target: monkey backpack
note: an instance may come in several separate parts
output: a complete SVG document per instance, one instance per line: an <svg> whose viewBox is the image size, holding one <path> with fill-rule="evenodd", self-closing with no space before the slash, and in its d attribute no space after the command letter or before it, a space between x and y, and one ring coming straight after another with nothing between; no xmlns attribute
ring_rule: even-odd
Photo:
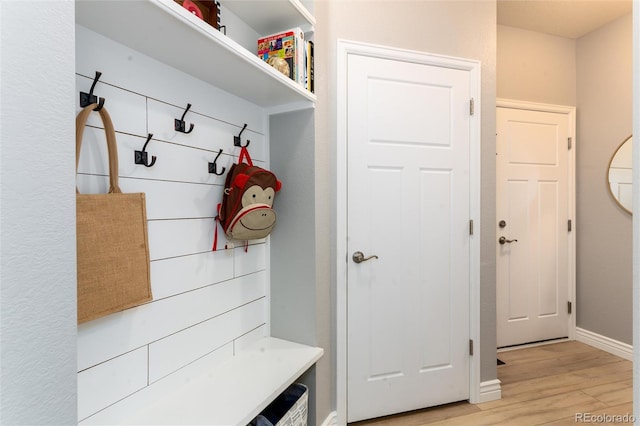
<svg viewBox="0 0 640 426"><path fill-rule="evenodd" d="M281 189L281 183L273 173L258 166L254 166L246 147L242 147L239 158L238 163L232 165L226 177L222 201L218 206L218 215L216 219L229 239L245 241L263 238L269 235L275 225L276 219L276 214L272 207L276 193ZM214 252L217 247L217 224L216 227L213 248Z"/></svg>

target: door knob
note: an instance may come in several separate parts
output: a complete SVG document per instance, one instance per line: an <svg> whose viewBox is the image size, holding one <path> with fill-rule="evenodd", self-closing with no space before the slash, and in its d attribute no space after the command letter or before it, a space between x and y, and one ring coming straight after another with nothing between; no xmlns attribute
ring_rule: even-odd
<svg viewBox="0 0 640 426"><path fill-rule="evenodd" d="M510 240L503 236L501 236L498 241L499 241L500 244L503 245L506 243L508 243L517 242L518 240L516 239Z"/></svg>
<svg viewBox="0 0 640 426"><path fill-rule="evenodd" d="M370 259L374 258L378 259L378 255L372 255L368 257L365 258L364 254L360 251L356 251L355 253L354 251L352 258L355 263L361 263Z"/></svg>

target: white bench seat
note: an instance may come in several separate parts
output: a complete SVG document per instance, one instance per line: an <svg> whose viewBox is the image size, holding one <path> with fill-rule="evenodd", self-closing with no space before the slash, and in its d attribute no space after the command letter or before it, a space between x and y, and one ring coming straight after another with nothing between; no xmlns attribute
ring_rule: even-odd
<svg viewBox="0 0 640 426"><path fill-rule="evenodd" d="M199 369L191 365L151 385L82 422L81 424L190 425L202 424L211 425L246 425L272 401L317 361L323 354L323 349L299 344L272 337L266 337L240 351L234 356L211 369Z"/></svg>

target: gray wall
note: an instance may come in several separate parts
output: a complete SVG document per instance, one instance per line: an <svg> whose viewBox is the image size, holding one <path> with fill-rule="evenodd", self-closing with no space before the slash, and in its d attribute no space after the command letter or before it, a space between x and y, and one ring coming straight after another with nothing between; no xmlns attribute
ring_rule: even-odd
<svg viewBox="0 0 640 426"><path fill-rule="evenodd" d="M608 191L606 177L608 164L618 145L632 133L632 18L629 14L581 38L577 42L577 275L577 326L628 344L632 344L632 217L618 206Z"/></svg>
<svg viewBox="0 0 640 426"><path fill-rule="evenodd" d="M631 134L632 100L632 20L630 14L576 40L569 39L503 26L498 26L497 61L497 94L499 98L554 104L577 106L576 177L576 233L577 327L629 344L632 344L632 233L631 216L623 211L612 198L607 188L606 173L609 161L620 143Z"/></svg>
<svg viewBox="0 0 640 426"><path fill-rule="evenodd" d="M506 99L550 104L576 106L576 40L500 25L497 31L497 97Z"/></svg>
<svg viewBox="0 0 640 426"><path fill-rule="evenodd" d="M0 207L0 264L0 425L76 424L76 309L75 216L74 119L75 115L74 2L39 2L36 8L31 2L0 1L0 49L1 55L0 82Z"/></svg>
<svg viewBox="0 0 640 426"><path fill-rule="evenodd" d="M327 0L316 2L316 68L317 72L316 89L318 100L316 107L316 224L327 231L331 228L335 166L332 160L331 147L335 145L336 125L336 45L338 39L343 39L479 60L482 62L482 124L481 171L482 175L481 240L481 381L496 379L495 294L495 87L496 3L491 1L348 1ZM319 302L328 298L331 286L336 286L331 277L332 266L328 258L318 258L317 266L319 287L323 295ZM320 326L329 326L335 331L335 299ZM328 256L328 249L336 244L336 240L330 241L327 233L323 240L318 239ZM333 389L335 401L335 375L333 376ZM335 366L335 349L332 361ZM327 309L327 304L320 308Z"/></svg>

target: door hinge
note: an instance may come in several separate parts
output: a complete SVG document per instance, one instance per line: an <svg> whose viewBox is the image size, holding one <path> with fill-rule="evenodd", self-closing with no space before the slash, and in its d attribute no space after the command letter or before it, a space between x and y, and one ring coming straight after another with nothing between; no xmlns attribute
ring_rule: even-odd
<svg viewBox="0 0 640 426"><path fill-rule="evenodd" d="M470 101L470 115L473 116L474 114L475 109L474 104L474 98L471 98Z"/></svg>
<svg viewBox="0 0 640 426"><path fill-rule="evenodd" d="M474 355L474 349L473 340L470 339L469 342L469 355L472 356Z"/></svg>
<svg viewBox="0 0 640 426"><path fill-rule="evenodd" d="M567 303L568 314L572 314L572 303L573 302L569 301Z"/></svg>
<svg viewBox="0 0 640 426"><path fill-rule="evenodd" d="M474 224L473 220L470 220L469 223L469 234L472 235L474 234Z"/></svg>
<svg viewBox="0 0 640 426"><path fill-rule="evenodd" d="M571 150L572 148L572 137L568 137L568 150Z"/></svg>
<svg viewBox="0 0 640 426"><path fill-rule="evenodd" d="M572 230L572 220L569 219L568 222L568 232L571 232Z"/></svg>

